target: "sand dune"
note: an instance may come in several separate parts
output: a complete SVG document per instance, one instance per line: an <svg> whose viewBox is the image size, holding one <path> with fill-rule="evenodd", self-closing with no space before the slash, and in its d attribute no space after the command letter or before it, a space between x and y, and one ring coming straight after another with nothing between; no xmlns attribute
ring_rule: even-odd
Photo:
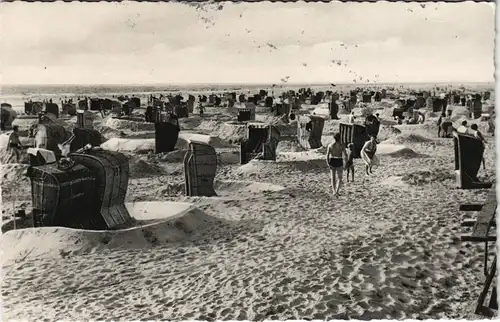
<svg viewBox="0 0 500 322"><path fill-rule="evenodd" d="M387 144L382 143L377 146L377 151L378 155L385 156L399 157L408 156L415 156L419 155L416 152L409 148L403 145Z"/></svg>
<svg viewBox="0 0 500 322"><path fill-rule="evenodd" d="M147 131L155 131L154 123L144 122L146 121L140 122L122 119L108 117L103 120L101 125L108 127L112 129L119 130L126 132Z"/></svg>
<svg viewBox="0 0 500 322"><path fill-rule="evenodd" d="M140 202L125 204L130 214L138 220L138 227L114 231L98 231L80 230L61 227L52 227L32 228L6 232L3 237L2 246L4 250L2 260L5 266L16 261L40 257L47 258L55 258L93 253L107 249L147 248L155 245L172 243L186 240L209 230L215 226L220 226L222 221L212 217L188 203L170 202Z"/></svg>
<svg viewBox="0 0 500 322"><path fill-rule="evenodd" d="M101 147L106 150L121 152L146 153L154 151L155 145L155 139L136 139L116 138L112 138L101 144Z"/></svg>
<svg viewBox="0 0 500 322"><path fill-rule="evenodd" d="M155 139L153 138L146 139L142 138L118 138L114 137L101 144L102 148L110 151L129 152L140 154L154 152L155 148ZM217 148L221 148L230 147L231 145L216 137L196 133L184 132L180 132L178 140L175 147L176 149L187 150L190 141L195 141L205 143Z"/></svg>

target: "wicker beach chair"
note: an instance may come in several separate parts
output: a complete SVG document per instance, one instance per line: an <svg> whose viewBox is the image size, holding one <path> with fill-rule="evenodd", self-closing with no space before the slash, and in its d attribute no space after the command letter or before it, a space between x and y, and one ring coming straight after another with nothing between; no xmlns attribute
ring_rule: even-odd
<svg viewBox="0 0 500 322"><path fill-rule="evenodd" d="M321 148L322 144L321 140L324 127L325 119L319 116L308 115L300 117L297 123L297 134L298 140L300 145L306 149L312 149Z"/></svg>
<svg viewBox="0 0 500 322"><path fill-rule="evenodd" d="M89 216L90 208L94 194L94 189L95 179L91 171L83 165L75 165L67 169L61 169L55 164L50 164L46 165L38 166L28 168L27 176L30 178L32 190L32 198L34 226L61 226L65 227L91 229L93 225L91 216Z"/></svg>
<svg viewBox="0 0 500 322"><path fill-rule="evenodd" d="M211 146L207 144L199 142L189 142L189 147L184 159L185 189L186 196L208 196L206 197L217 196L213 186L217 167L217 157L215 149Z"/></svg>
<svg viewBox="0 0 500 322"><path fill-rule="evenodd" d="M130 215L124 204L128 187L129 171L129 165L128 158L124 155L118 152L103 150L98 148L79 153L70 153L68 156L77 163L89 168L95 178L95 192L93 201L91 204L92 216L97 223L102 216L101 226L97 229L116 229L128 227L133 224L134 220Z"/></svg>
<svg viewBox="0 0 500 322"><path fill-rule="evenodd" d="M339 123L339 131L341 138L341 143L346 146L350 143L354 144L353 145L353 154L354 158L361 158L361 149L363 148L364 144L369 138L367 131L365 126L357 124L353 124Z"/></svg>

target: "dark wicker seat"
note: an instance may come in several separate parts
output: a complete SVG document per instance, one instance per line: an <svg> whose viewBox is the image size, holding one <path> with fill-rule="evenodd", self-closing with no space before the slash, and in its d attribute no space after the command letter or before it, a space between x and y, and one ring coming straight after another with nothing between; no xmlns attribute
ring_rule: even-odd
<svg viewBox="0 0 500 322"><path fill-rule="evenodd" d="M61 226L65 227L91 229L93 224L89 215L94 195L95 179L91 171L86 167L82 165L76 165L66 170L59 169L55 163L46 165L30 167L27 174L31 181L32 191L32 198L35 226Z"/></svg>
<svg viewBox="0 0 500 322"><path fill-rule="evenodd" d="M115 229L129 227L134 221L125 206L124 202L128 187L129 169L129 165L127 157L121 153L99 149L94 149L81 153L70 153L69 157L77 163L81 164L90 169L95 178L95 190L94 199L92 203L92 216L99 225L95 229Z"/></svg>

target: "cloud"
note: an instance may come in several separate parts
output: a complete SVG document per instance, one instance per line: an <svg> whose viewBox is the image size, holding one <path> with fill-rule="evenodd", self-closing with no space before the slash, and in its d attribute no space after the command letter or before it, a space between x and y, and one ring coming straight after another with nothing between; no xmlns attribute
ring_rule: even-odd
<svg viewBox="0 0 500 322"><path fill-rule="evenodd" d="M494 27L494 5L481 3L427 3L424 9L417 3L269 3L224 3L222 10L215 10L220 4L211 5L207 10L179 3L39 3L2 3L2 48L0 60L4 83L122 83L277 82L285 76L290 76L290 82L349 82L355 73L367 79L379 73L381 81L491 81L493 77ZM332 64L332 60L348 61L347 66Z"/></svg>

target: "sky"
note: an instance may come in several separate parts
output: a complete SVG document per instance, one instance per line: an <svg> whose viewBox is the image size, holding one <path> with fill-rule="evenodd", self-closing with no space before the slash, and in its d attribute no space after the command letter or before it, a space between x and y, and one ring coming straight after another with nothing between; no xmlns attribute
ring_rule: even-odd
<svg viewBox="0 0 500 322"><path fill-rule="evenodd" d="M316 83L471 82L492 82L494 78L494 28L495 4L466 2L458 3L304 3L231 3L227 2L197 6L179 3L102 2L98 3L63 2L49 3L12 2L0 4L0 60L1 84L127 84Z"/></svg>

